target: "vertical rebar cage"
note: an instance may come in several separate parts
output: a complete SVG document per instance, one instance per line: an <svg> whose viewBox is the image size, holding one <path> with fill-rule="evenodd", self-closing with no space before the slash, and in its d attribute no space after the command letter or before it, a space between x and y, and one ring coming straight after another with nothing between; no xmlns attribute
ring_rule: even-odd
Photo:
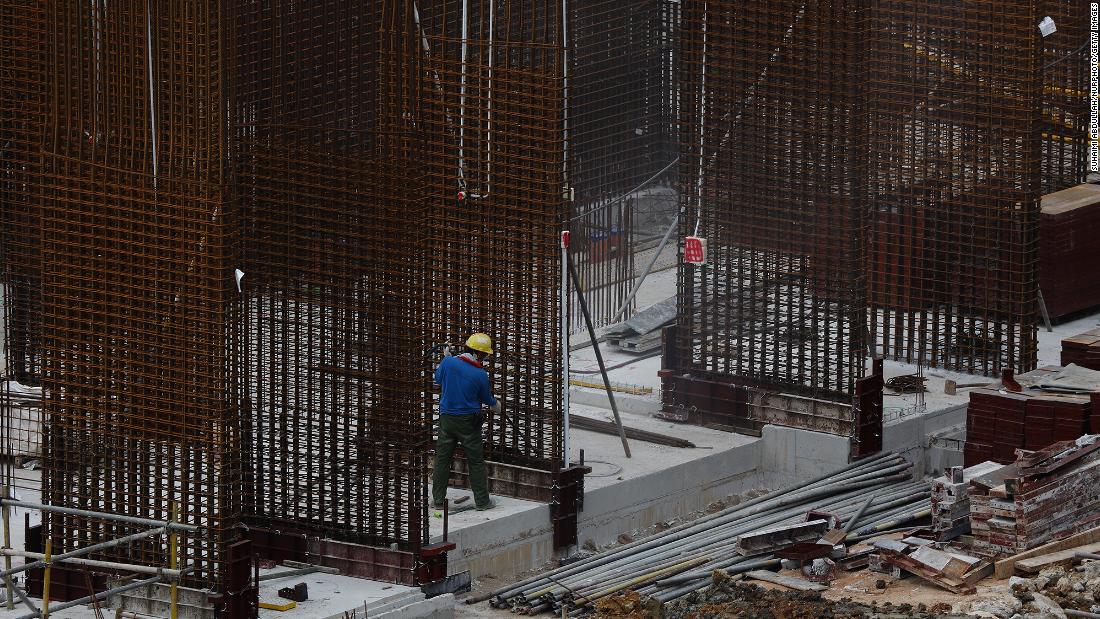
<svg viewBox="0 0 1100 619"><path fill-rule="evenodd" d="M988 375L1007 367L1026 372L1036 364L1037 276L1037 242L1041 161L1041 39L1037 1L983 1L962 5L949 1L871 1L864 38L868 47L865 73L870 131L868 199L873 207L870 253L872 328L885 356L910 362Z"/></svg>
<svg viewBox="0 0 1100 619"><path fill-rule="evenodd" d="M1042 104L1043 108L1042 129L1042 195L1051 193L1083 183L1087 174L1090 74L1090 0L1044 0L1040 5L1039 18L1050 17L1056 28L1055 32L1043 38L1042 75Z"/></svg>
<svg viewBox="0 0 1100 619"><path fill-rule="evenodd" d="M238 347L232 272L236 259L236 211L227 194L223 16L218 2L189 2L187 6L133 0L114 2L47 2L52 89L42 154L47 176L41 226L43 283L44 501L53 505L168 520L177 508L180 520L205 528L201 534L182 536L181 553L196 568L186 581L201 586L217 586L222 577L220 559L227 544L235 537L240 508L240 445L235 358ZM71 549L136 532L135 527L85 517L47 514L44 533L58 548ZM103 556L158 565L167 563L167 548L160 542L103 552Z"/></svg>
<svg viewBox="0 0 1100 619"><path fill-rule="evenodd" d="M4 377L26 385L38 385L40 380L41 294L40 234L42 161L39 155L39 144L45 120L47 59L44 41L47 22L45 4L34 0L15 0L0 4L0 68L4 77L4 86L0 90L0 281L3 309L5 367L0 369Z"/></svg>
<svg viewBox="0 0 1100 619"><path fill-rule="evenodd" d="M491 415L487 423L486 458L550 471L563 462L563 429L559 287L561 262L558 238L567 214L564 97L564 3L559 0L436 0L419 4L425 58L423 97L427 141L425 148L429 217L423 224L429 236L426 290L433 343L462 343L471 332L482 331L492 336L496 352L488 365L496 396L503 400L503 415Z"/></svg>
<svg viewBox="0 0 1100 619"><path fill-rule="evenodd" d="M244 403L249 426L248 467L245 506L248 523L282 527L350 542L414 551L427 542L426 481L431 426L423 294L426 203L419 106L419 46L412 2L328 2L244 4L236 17L234 132L235 187L240 198L243 233L242 289L245 342L240 368L246 384Z"/></svg>
<svg viewBox="0 0 1100 619"><path fill-rule="evenodd" d="M864 239L862 185L866 130L861 121L861 81L858 73L861 12L859 2L699 1L684 3L681 92L683 101L680 178L685 210L680 234L704 236L710 248L706 266L682 265L679 280L678 369L700 377L736 377L748 383L826 399L846 400L863 371L866 279L861 264Z"/></svg>
<svg viewBox="0 0 1100 619"><path fill-rule="evenodd" d="M625 317L617 312L627 298L635 275L635 253L663 235L677 211L675 160L679 152L675 131L675 68L679 4L663 0L590 0L570 3L568 36L569 180L574 199L571 221L573 255L592 318L597 325ZM579 310L574 308L573 324L583 331ZM624 308L624 313L634 307L633 301Z"/></svg>

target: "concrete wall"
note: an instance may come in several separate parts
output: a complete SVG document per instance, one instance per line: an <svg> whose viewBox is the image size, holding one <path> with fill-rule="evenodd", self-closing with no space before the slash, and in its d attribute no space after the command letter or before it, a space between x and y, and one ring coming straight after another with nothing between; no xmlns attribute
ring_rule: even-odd
<svg viewBox="0 0 1100 619"><path fill-rule="evenodd" d="M768 425L762 429L762 446L760 467L771 488L777 488L813 477L825 471L837 469L848 463L850 454L850 443L848 438L835 435L788 427Z"/></svg>
<svg viewBox="0 0 1100 619"><path fill-rule="evenodd" d="M884 427L883 444L883 451L893 451L899 453L914 465L914 471L917 476L941 475L945 466L962 465L962 454L940 448L928 449L928 440L929 436L957 433L959 428L965 430L966 416L966 405L959 405L938 411L934 411L901 419Z"/></svg>

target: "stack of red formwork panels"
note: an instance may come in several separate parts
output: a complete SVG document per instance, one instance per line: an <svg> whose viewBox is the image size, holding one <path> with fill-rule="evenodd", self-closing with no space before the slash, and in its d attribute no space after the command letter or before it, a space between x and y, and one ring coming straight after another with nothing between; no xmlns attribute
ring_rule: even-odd
<svg viewBox="0 0 1100 619"><path fill-rule="evenodd" d="M1017 393L1002 389L988 388L971 391L967 414L967 441L964 447L964 465L969 466L988 460L1008 465L1016 460L1016 449L1037 450L1042 449L1058 441L1073 440L1087 433L1100 433L1100 394L1069 394L1029 389ZM1039 383L1045 375L1052 375L1062 368L1050 366L1016 377L1024 384Z"/></svg>
<svg viewBox="0 0 1100 619"><path fill-rule="evenodd" d="M1100 329L1095 329L1090 331L1064 339L1061 343L1061 365L1066 366L1072 364L1094 370L1100 370Z"/></svg>
<svg viewBox="0 0 1100 619"><path fill-rule="evenodd" d="M1051 319L1055 320L1100 304L1100 269L1083 267L1100 263L1100 226L1100 186L1085 184L1047 195L1042 198L1039 246L1040 286Z"/></svg>
<svg viewBox="0 0 1100 619"><path fill-rule="evenodd" d="M971 392L967 415L967 442L964 448L964 466L971 466L987 460L1006 464L1015 460L1015 450L1024 446L1026 410L1028 397L1022 394L996 391L991 389L982 389Z"/></svg>
<svg viewBox="0 0 1100 619"><path fill-rule="evenodd" d="M1078 446L1072 442L1059 442L1037 452L1025 452L1015 463L1017 472L1002 485L991 488L973 484L969 487L971 533L974 540L972 549L976 554L989 558L1018 553L1096 526L1100 518L1100 442L1084 442Z"/></svg>

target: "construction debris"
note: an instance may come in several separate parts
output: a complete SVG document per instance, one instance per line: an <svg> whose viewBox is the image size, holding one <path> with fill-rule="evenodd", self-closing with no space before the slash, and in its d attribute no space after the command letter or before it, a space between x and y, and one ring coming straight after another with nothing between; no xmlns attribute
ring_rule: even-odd
<svg viewBox="0 0 1100 619"><path fill-rule="evenodd" d="M884 540L873 544L884 564L899 568L937 586L957 594L968 594L974 591L974 583L992 573L992 564L970 556L946 552L922 545L915 546L902 541Z"/></svg>
<svg viewBox="0 0 1100 619"><path fill-rule="evenodd" d="M909 374L890 378L885 381L885 387L890 389L900 394L923 393L928 391L925 385L927 378L916 374Z"/></svg>
<svg viewBox="0 0 1100 619"><path fill-rule="evenodd" d="M676 297L670 297L636 313L633 317L610 328L604 332L609 343L625 351L638 354L651 352L660 349L662 340L662 328L672 323L676 317Z"/></svg>
<svg viewBox="0 0 1100 619"><path fill-rule="evenodd" d="M827 586L798 578L779 575L773 572L762 570L755 570L746 573L744 578L763 581L799 591L824 591L828 589Z"/></svg>
<svg viewBox="0 0 1100 619"><path fill-rule="evenodd" d="M990 475L995 475L1007 467L994 462L988 461L966 468L952 466L947 475L933 480L931 496L932 522L931 530L937 542L955 539L970 532L970 503L967 489L975 478L986 478Z"/></svg>
<svg viewBox="0 0 1100 619"><path fill-rule="evenodd" d="M1095 543L1100 542L1100 527L1096 527L1054 542L1048 543L1016 555L997 561L995 576L999 579L1005 579L1013 575L1016 563L1029 558L1070 549L1075 549Z"/></svg>
<svg viewBox="0 0 1100 619"><path fill-rule="evenodd" d="M1095 527L1100 517L1100 435L1086 435L1075 441L1058 443L1037 452L1021 452L1014 476L1006 478L1003 484L987 490L975 485L969 489L974 552L986 557L996 557L1013 554Z"/></svg>
<svg viewBox="0 0 1100 619"><path fill-rule="evenodd" d="M1092 555L1092 553L1100 552L1100 543L1097 543L1041 555L1020 560L1014 565L1017 573L1028 575L1034 575L1039 573L1044 569L1067 566L1078 562L1082 557L1081 555Z"/></svg>
<svg viewBox="0 0 1100 619"><path fill-rule="evenodd" d="M1024 603L1023 616L1039 616L1038 613L1055 609L1071 612L1075 616L1083 616L1073 612L1100 613L1100 561L1087 561L1074 567L1062 566L1044 569L1037 575L1031 578L1012 578L1011 590L1017 599Z"/></svg>
<svg viewBox="0 0 1100 619"><path fill-rule="evenodd" d="M808 525L817 532L810 538L817 539L829 523L853 521L852 539L863 530L883 530L922 511L927 516L929 483L911 480L911 465L897 454L886 453L779 491L770 493L613 550L587 558L509 586L467 603L488 599L493 606L530 614L567 611L571 614L590 611L599 600L629 588L660 603L674 600L706 586L714 572L731 575L776 568L781 560L766 550L744 557L739 549L744 538L781 530L797 530ZM807 513L812 511L834 514L836 518L822 518L806 523Z"/></svg>
<svg viewBox="0 0 1100 619"><path fill-rule="evenodd" d="M827 520L814 520L806 522L769 528L740 536L737 542L737 551L743 556L751 556L764 553L771 553L800 542L806 542L819 539L829 528Z"/></svg>

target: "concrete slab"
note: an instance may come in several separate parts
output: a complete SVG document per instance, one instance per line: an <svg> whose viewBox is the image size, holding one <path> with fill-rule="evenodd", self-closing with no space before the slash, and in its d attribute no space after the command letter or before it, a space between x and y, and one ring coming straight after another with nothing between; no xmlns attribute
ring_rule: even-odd
<svg viewBox="0 0 1100 619"><path fill-rule="evenodd" d="M583 448L586 462L594 471L586 480L585 502L580 521L579 542L601 546L614 543L620 535L638 535L660 522L674 520L702 510L715 501L768 485L759 468L762 441L756 438L667 422L644 415L622 414L627 425L684 438L698 445L695 449L674 448L631 440L632 459L625 458L619 437L574 429L570 454L576 462ZM450 520L449 540L458 545L449 557L449 572L469 570L474 578L490 575L511 577L543 566L554 557L548 505L500 497L497 508L484 512L468 511L457 514ZM610 417L605 409L577 405L572 407L573 413L601 419ZM433 516L431 527L433 541L442 540L442 520ZM464 490L448 489L451 496L469 493Z"/></svg>

